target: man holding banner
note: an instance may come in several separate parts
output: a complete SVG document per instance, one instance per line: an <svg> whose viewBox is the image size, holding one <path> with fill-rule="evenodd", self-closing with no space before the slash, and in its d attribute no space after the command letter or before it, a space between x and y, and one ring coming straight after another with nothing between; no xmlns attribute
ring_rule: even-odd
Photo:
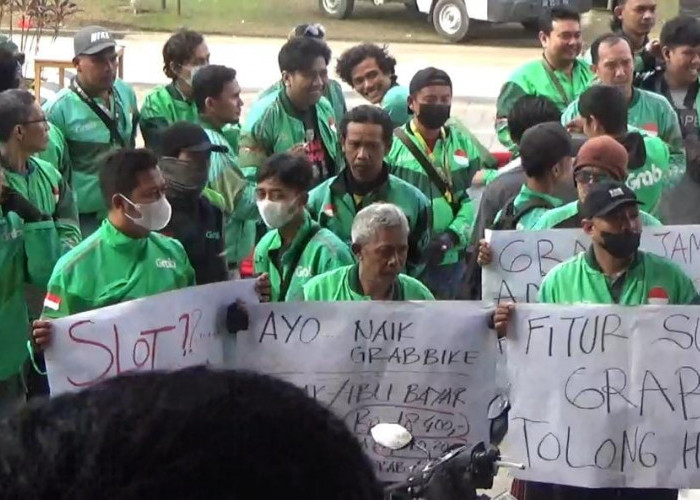
<svg viewBox="0 0 700 500"><path fill-rule="evenodd" d="M592 245L588 250L557 266L546 275L539 292L538 301L542 303L563 304L615 304L631 306L654 304L686 305L700 303L700 299L691 279L675 264L668 259L638 250L642 228L637 199L633 191L622 183L606 182L592 186L581 207L583 230L591 237ZM628 498L656 500L676 500L678 492L674 490L649 489L643 490L627 488L593 489L570 486L516 480L512 491L520 500L543 499L563 500ZM494 317L494 325L500 336L506 333L514 304L499 304Z"/></svg>

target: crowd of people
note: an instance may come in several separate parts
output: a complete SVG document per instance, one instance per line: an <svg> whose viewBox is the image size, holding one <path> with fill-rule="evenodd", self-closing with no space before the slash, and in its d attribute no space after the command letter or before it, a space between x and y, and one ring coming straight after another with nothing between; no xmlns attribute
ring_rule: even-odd
<svg viewBox="0 0 700 500"><path fill-rule="evenodd" d="M581 227L592 239L591 248L547 274L539 292L539 302L645 305L652 288L664 287L672 304L695 304L699 298L691 280L673 263L638 249L643 226L700 223L700 127L698 120L700 57L700 21L681 16L665 22L658 41L648 38L655 24L657 0L623 0L616 2L611 32L583 44L580 15L564 6L548 9L539 20L543 56L520 66L502 86L497 103L496 134L512 158L504 167L452 113L453 84L447 68L426 67L401 84L395 72L396 62L386 47L364 42L340 54L334 73L368 102L348 111L341 85L330 77L331 52L322 26L316 24L296 26L278 53L280 78L260 94L241 122L243 103L235 69L209 63L210 53L204 36L189 30L174 32L163 48L163 70L169 82L150 91L139 107L134 89L117 77L118 46L108 30L94 25L74 35L75 78L53 98L41 105L22 86L22 58L9 38L0 44L0 415L10 414L30 397L47 393L41 374L42 350L52 343L52 320L114 304L186 287L254 276L262 301L481 300L481 268L492 264L493 255L484 235L486 229L523 231ZM520 499L675 498L676 491L618 489L605 491L517 481L513 493ZM494 329L506 336L513 304L499 304L493 318ZM240 330L241 312L232 304L230 331ZM474 187L484 190L478 206L468 194ZM139 131L145 147L136 148Z"/></svg>

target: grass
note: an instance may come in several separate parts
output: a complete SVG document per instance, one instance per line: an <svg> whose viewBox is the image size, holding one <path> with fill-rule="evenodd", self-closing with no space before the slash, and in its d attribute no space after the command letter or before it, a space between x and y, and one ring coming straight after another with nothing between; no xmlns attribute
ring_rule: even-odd
<svg viewBox="0 0 700 500"><path fill-rule="evenodd" d="M182 0L182 16L176 14L176 0L167 0L167 10L161 10L161 0L140 0L141 12L136 15L132 13L129 0L78 0L82 12L71 20L68 27L90 24L101 24L111 29L153 31L171 31L184 26L207 33L248 36L265 36L286 37L293 26L306 22L322 22L331 38L351 40L434 42L441 41L424 15L410 12L401 4L394 4L377 7L367 2L358 2L353 16L346 20L337 20L324 17L318 7L317 0Z"/></svg>

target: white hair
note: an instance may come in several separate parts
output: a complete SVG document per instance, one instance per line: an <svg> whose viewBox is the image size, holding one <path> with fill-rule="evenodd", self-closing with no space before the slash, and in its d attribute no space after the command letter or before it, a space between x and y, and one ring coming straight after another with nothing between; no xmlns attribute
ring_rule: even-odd
<svg viewBox="0 0 700 500"><path fill-rule="evenodd" d="M351 235L352 243L362 245L372 240L375 236L378 230L386 228L401 228L407 238L410 231L408 221L405 215L399 207L390 203L375 203L366 207L356 214L351 229Z"/></svg>

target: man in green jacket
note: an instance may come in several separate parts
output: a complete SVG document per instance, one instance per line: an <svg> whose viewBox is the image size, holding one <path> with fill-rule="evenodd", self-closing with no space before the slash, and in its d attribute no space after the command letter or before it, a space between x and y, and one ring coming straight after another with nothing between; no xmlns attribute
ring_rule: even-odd
<svg viewBox="0 0 700 500"><path fill-rule="evenodd" d="M262 165L266 158L277 152L295 151L306 154L314 169L314 186L343 169L343 159L337 135L336 123L333 108L323 94L331 53L325 42L310 37L297 37L287 41L280 51L278 59L284 85L284 92L269 94L256 105L255 112L249 115L241 133L239 144L239 155L240 165L247 178L255 180L257 171Z"/></svg>
<svg viewBox="0 0 700 500"><path fill-rule="evenodd" d="M395 176L389 174L390 167L384 162L384 157L392 146L393 124L388 114L380 108L363 104L351 110L344 118L340 126L341 140L347 166L338 176L329 179L312 190L309 196L308 207L312 217L322 226L329 229L349 245L351 237L351 228L356 214L365 207L380 201L398 205L407 216L410 228L407 270L411 276L419 276L424 266L424 252L430 240L431 222L430 202L420 190Z"/></svg>
<svg viewBox="0 0 700 500"><path fill-rule="evenodd" d="M346 50L339 58L336 65L336 72L342 80L373 105L378 105L388 113L395 127L399 127L407 123L410 118L407 106L409 92L407 87L398 84L395 69L397 62L395 58L389 55L387 48L370 43L364 43Z"/></svg>
<svg viewBox="0 0 700 500"><path fill-rule="evenodd" d="M540 23L539 39L543 49L543 58L528 63L516 70L502 87L497 102L496 129L499 141L512 152L517 153L517 147L509 137L507 117L514 104L524 95L539 95L549 98L562 111L588 87L594 78L589 64L578 59L582 47L580 14L566 7L553 7L543 13Z"/></svg>
<svg viewBox="0 0 700 500"><path fill-rule="evenodd" d="M342 301L376 300L385 301L434 300L433 295L424 285L415 279L400 273L406 263L408 248L408 221L399 207L388 203L375 203L361 210L355 218L352 228L352 250L357 259L358 263L333 270L312 279L303 287L303 297L305 301L319 301L323 302Z"/></svg>
<svg viewBox="0 0 700 500"><path fill-rule="evenodd" d="M472 185L482 185L497 176L495 160L468 130L456 120L450 118L452 98L452 82L447 72L434 68L426 68L415 74L410 85L409 106L415 118L402 127L396 129L392 147L386 159L392 174L418 188L430 200L432 212L432 238L425 252L427 266L423 281L439 299L454 299L460 289L466 266L464 256L466 246L471 234L475 215L475 208L467 193L467 189Z"/></svg>
<svg viewBox="0 0 700 500"><path fill-rule="evenodd" d="M330 103L333 109L336 123L340 123L347 110L343 89L337 81L329 78L327 74L324 80L324 96ZM288 38L305 37L313 38L323 41L325 40L325 30L323 26L319 24L302 24L295 27L290 33ZM272 93L278 93L284 89L284 82L280 80L262 92L258 96L258 101L251 106L250 114L256 115L255 109L259 102L266 102L262 99Z"/></svg>
<svg viewBox="0 0 700 500"><path fill-rule="evenodd" d="M670 179L673 184L685 173L686 160L682 136L677 116L672 107L665 98L651 92L633 87L634 71L632 49L629 41L619 35L607 34L596 39L591 46L594 70L598 80L602 84L616 87L623 92L624 100L628 105L628 124L660 138L670 147ZM562 116L562 121L569 129L581 132L583 124L580 115L578 98L565 111Z"/></svg>
<svg viewBox="0 0 700 500"><path fill-rule="evenodd" d="M579 100L579 108L584 121L584 134L589 137L604 135L613 137L624 146L628 154L628 175L625 182L634 191L641 203L641 208L648 213L656 214L663 190L670 182L670 155L668 145L658 137L643 135L635 131L628 131L628 109L622 92L616 87L596 85L584 92Z"/></svg>
<svg viewBox="0 0 700 500"><path fill-rule="evenodd" d="M76 76L69 87L62 89L53 100L46 103L45 108L49 121L59 129L65 138L72 169L73 188L76 193L82 234L86 237L96 230L107 209L99 193L98 173L107 155L116 149L124 147L134 147L138 120L138 113L136 96L132 88L117 78L117 61L116 42L104 28L92 26L79 30L74 38Z"/></svg>
<svg viewBox="0 0 700 500"><path fill-rule="evenodd" d="M251 254L255 241L255 223L258 218L258 213L255 202L255 183L247 180L238 165L238 159L224 133L225 126L239 120L243 103L240 97L241 89L236 80L236 70L224 66L210 65L201 69L195 76L193 83L193 97L199 112L199 123L208 135L211 143L219 148L226 148L228 153L215 153L211 155L210 161L208 186L221 195L224 201L223 207L226 217L225 229L226 259L230 270L235 276L242 260Z"/></svg>
<svg viewBox="0 0 700 500"><path fill-rule="evenodd" d="M37 284L44 292L54 266L59 257L77 245L81 240L76 203L71 188L53 166L33 156L45 149L48 143L48 127L44 113L31 94L25 90L8 90L0 94L0 114L3 118L0 124L0 167L5 170L5 178L6 188L22 197L42 215L43 222L34 224L32 231L25 234L25 247L36 246L42 249L44 257L40 263L40 268L31 269L29 273L37 279Z"/></svg>
<svg viewBox="0 0 700 500"><path fill-rule="evenodd" d="M193 75L203 67L209 64L210 52L204 38L200 33L186 29L181 29L172 35L165 44L163 48L163 70L166 76L171 80L170 84L157 86L146 96L141 108L140 127L145 146L156 152L160 152L160 135L164 129L173 124L180 121L197 122L198 118L197 108L193 100L192 87Z"/></svg>
<svg viewBox="0 0 700 500"><path fill-rule="evenodd" d="M354 263L354 258L347 245L331 231L320 226L312 220L305 208L312 179L312 167L304 156L279 153L269 158L258 173L257 202L261 217L270 231L264 235L256 247L254 262L256 273L267 273L270 277L272 301L293 301L303 299L302 288L312 277Z"/></svg>

